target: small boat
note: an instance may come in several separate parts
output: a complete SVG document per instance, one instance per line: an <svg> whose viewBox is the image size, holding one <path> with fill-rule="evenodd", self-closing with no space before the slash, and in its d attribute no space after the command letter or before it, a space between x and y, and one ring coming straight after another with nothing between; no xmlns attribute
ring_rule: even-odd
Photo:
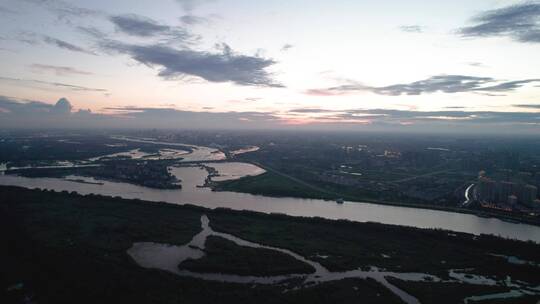
<svg viewBox="0 0 540 304"><path fill-rule="evenodd" d="M339 198L335 200L337 202L335 203L341 204L345 203L344 202L343 198Z"/></svg>

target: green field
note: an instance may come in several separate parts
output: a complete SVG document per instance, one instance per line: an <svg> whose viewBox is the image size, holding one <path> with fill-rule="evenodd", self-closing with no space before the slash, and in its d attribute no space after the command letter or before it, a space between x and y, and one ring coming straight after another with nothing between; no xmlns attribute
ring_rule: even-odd
<svg viewBox="0 0 540 304"><path fill-rule="evenodd" d="M267 196L282 197L314 198L321 199L335 199L337 196L313 189L288 178L272 172L267 172L257 176L249 176L235 180L220 182L215 185L214 189L218 191L231 191L263 195Z"/></svg>

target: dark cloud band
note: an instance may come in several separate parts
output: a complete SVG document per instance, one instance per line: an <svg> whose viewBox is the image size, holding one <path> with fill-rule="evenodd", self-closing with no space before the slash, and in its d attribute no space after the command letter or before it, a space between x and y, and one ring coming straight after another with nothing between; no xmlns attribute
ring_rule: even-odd
<svg viewBox="0 0 540 304"><path fill-rule="evenodd" d="M106 49L129 55L135 60L148 66L160 68L159 76L168 79L185 76L186 75L199 77L210 82L231 82L239 85L252 86L282 87L282 85L274 81L270 73L266 69L276 63L274 60L260 57L237 54L226 44L221 44L221 52L213 53L188 49L177 49L164 45L139 45L127 44L115 41L106 41L101 45Z"/></svg>
<svg viewBox="0 0 540 304"><path fill-rule="evenodd" d="M488 37L505 36L519 42L540 43L540 3L534 2L527 2L521 4L509 6L502 8L483 12L472 19L474 25L462 28L458 30L459 34L466 37Z"/></svg>
<svg viewBox="0 0 540 304"><path fill-rule="evenodd" d="M351 81L343 85L322 89L312 89L305 92L310 95L328 96L355 93L365 91L381 95L395 96L406 95L417 95L440 92L445 93L479 92L486 93L494 92L497 93L513 91L529 83L540 82L540 79L530 79L502 82L490 77L480 77L460 75L438 75L422 80L416 81L411 83L397 84L379 87L370 86Z"/></svg>

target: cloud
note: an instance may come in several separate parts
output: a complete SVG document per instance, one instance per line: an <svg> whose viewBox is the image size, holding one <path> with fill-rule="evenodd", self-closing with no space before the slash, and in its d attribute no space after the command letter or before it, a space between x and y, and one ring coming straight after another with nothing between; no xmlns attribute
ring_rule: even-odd
<svg viewBox="0 0 540 304"><path fill-rule="evenodd" d="M395 96L406 95L419 95L439 92L448 93L479 92L485 93L494 92L509 92L521 87L529 83L540 82L540 79L530 79L502 82L490 77L480 77L460 75L439 75L410 83L400 84L395 84L387 86L377 87L370 86L349 80L347 84L342 85L325 89L312 89L305 92L309 95L329 96L366 91L381 95Z"/></svg>
<svg viewBox="0 0 540 304"><path fill-rule="evenodd" d="M192 50L187 48L181 49L177 49L164 45L159 44L155 45L139 45L127 44L115 41L106 41L101 44L104 49L114 51L131 56L131 58L141 63L151 67L157 67L161 69L158 75L166 79L172 79L185 76L196 76L210 82L231 82L239 85L252 86L283 87L282 85L274 81L270 73L266 69L276 63L274 60L256 56L241 55L234 52L227 44L220 44L221 53L214 53Z"/></svg>
<svg viewBox="0 0 540 304"><path fill-rule="evenodd" d="M288 112L293 113L328 113L341 112L338 110L334 110L315 108L296 108L288 111Z"/></svg>
<svg viewBox="0 0 540 304"><path fill-rule="evenodd" d="M4 96L0 96L0 108L4 109L4 114L9 113L13 115L20 115L34 113L40 114L44 113L49 112L52 107L52 105L43 102L26 100L22 101L10 98Z"/></svg>
<svg viewBox="0 0 540 304"><path fill-rule="evenodd" d="M121 15L109 17L111 21L116 25L118 29L127 34L135 36L141 36L143 37L152 36L166 32L170 30L169 26L161 25L149 18L138 15L132 14L127 15Z"/></svg>
<svg viewBox="0 0 540 304"><path fill-rule="evenodd" d="M76 29L80 32L92 38L100 40L105 38L108 35L96 27L78 26Z"/></svg>
<svg viewBox="0 0 540 304"><path fill-rule="evenodd" d="M419 25L402 25L404 26L400 26L399 29L404 32L411 33L423 33L424 31L424 27Z"/></svg>
<svg viewBox="0 0 540 304"><path fill-rule="evenodd" d="M505 124L514 123L527 123L529 124L540 123L540 113L528 112L504 112L482 111L469 111L457 110L459 107L452 107L456 110L430 111L404 110L388 109L353 109L337 110L314 108L302 108L289 110L288 113L297 114L317 114L316 119L322 119L337 122L341 120L352 120L350 119L364 120L368 119L375 124L380 123L397 125L403 122L424 123L429 122L433 124L440 123L480 124L493 124L501 126Z"/></svg>
<svg viewBox="0 0 540 304"><path fill-rule="evenodd" d="M0 6L0 13L5 14L18 14L19 12L10 8L4 7L5 6Z"/></svg>
<svg viewBox="0 0 540 304"><path fill-rule="evenodd" d="M466 64L470 66L475 67L483 68L487 67L486 65L480 62L467 62Z"/></svg>
<svg viewBox="0 0 540 304"><path fill-rule="evenodd" d="M540 109L540 104L517 104L512 106L520 108L535 109Z"/></svg>
<svg viewBox="0 0 540 304"><path fill-rule="evenodd" d="M42 35L34 32L20 31L22 32L17 33L14 38L10 38L10 40L14 40L31 45L36 45L40 43L44 43L56 47L74 52L83 53L91 55L97 55L93 52L85 49L81 47L65 41L57 38L46 35Z"/></svg>
<svg viewBox="0 0 540 304"><path fill-rule="evenodd" d="M194 15L190 14L186 14L188 15L184 15L179 18L182 23L189 25L195 25L209 23L209 19L204 17Z"/></svg>
<svg viewBox="0 0 540 304"><path fill-rule="evenodd" d="M72 106L70 102L65 98L62 98L57 101L57 103L51 108L51 112L56 114L67 115L71 113L73 107Z"/></svg>
<svg viewBox="0 0 540 304"><path fill-rule="evenodd" d="M58 19L68 21L73 17L77 18L86 17L90 17L99 16L105 14L102 12L97 10L79 7L72 4L68 2L60 0L22 0L33 5L37 5L41 6L57 15Z"/></svg>
<svg viewBox="0 0 540 304"><path fill-rule="evenodd" d="M170 107L157 108L130 106L132 107L111 107L103 109L109 114L93 113L87 110L74 111L70 102L62 97L55 105L38 101L20 100L0 96L0 128L58 128L67 129L96 128L100 129L107 128L162 128L173 129L177 128L196 129L284 129L288 128L312 130L339 130L413 132L448 132L503 133L526 133L537 134L540 127L540 113L524 112L458 111L426 111L383 109L355 109L337 110L313 108L301 108L279 113L267 112L213 112L205 111L199 112L178 110ZM295 119L294 127L287 123Z"/></svg>
<svg viewBox="0 0 540 304"><path fill-rule="evenodd" d="M540 79L529 79L525 80L513 81L505 82L495 85L486 87L478 88L477 91L499 92L503 92L512 91L516 89L521 87L526 84L536 82L540 82Z"/></svg>
<svg viewBox="0 0 540 304"><path fill-rule="evenodd" d="M55 46L59 48L64 49L75 52L85 53L86 54L94 55L96 54L92 52L84 49L80 47L62 40L48 36L44 35L43 38L43 42Z"/></svg>
<svg viewBox="0 0 540 304"><path fill-rule="evenodd" d="M309 89L305 91L305 94L315 96L337 96L346 94L346 92L341 92L338 90L336 90L331 88L329 89Z"/></svg>
<svg viewBox="0 0 540 304"><path fill-rule="evenodd" d="M76 68L65 66L58 66L39 64L33 64L30 66L34 71L52 72L58 76L80 75L92 75L92 73L76 69Z"/></svg>
<svg viewBox="0 0 540 304"><path fill-rule="evenodd" d="M281 47L281 51L284 52L288 51L292 48L295 47L291 44L285 44Z"/></svg>
<svg viewBox="0 0 540 304"><path fill-rule="evenodd" d="M56 88L61 88L73 91L77 91L82 92L82 91L91 92L100 92L107 93L109 90L98 88L93 88L76 85L56 82L52 82L32 79L24 79L5 77L0 77L0 81L15 83L19 85L26 86L34 87L35 86L51 88L51 87Z"/></svg>
<svg viewBox="0 0 540 304"><path fill-rule="evenodd" d="M471 20L475 25L464 27L458 30L459 34L465 37L495 37L500 36L509 37L515 41L533 43L540 43L540 3L534 2L526 2L524 3L486 11L476 16Z"/></svg>
<svg viewBox="0 0 540 304"><path fill-rule="evenodd" d="M131 36L146 37L166 36L183 41L191 38L191 35L181 28L160 24L152 19L143 16L132 14L124 15L111 16L109 19L117 28L120 31Z"/></svg>
<svg viewBox="0 0 540 304"><path fill-rule="evenodd" d="M197 8L199 6L205 3L208 3L213 1L215 0L176 0L182 7L184 10L185 11L190 12Z"/></svg>
<svg viewBox="0 0 540 304"><path fill-rule="evenodd" d="M19 100L4 96L0 96L0 128L52 128L71 129L92 128L96 129L111 128L161 128L174 129L178 128L189 129L195 128L206 129L216 128L225 129L258 128L263 129L270 127L275 127L279 124L280 118L268 112L204 112L185 111L169 108L129 107L111 107L103 109L111 114L92 113L88 110L82 110L74 111L70 101L64 98L59 99L55 104L51 104L39 101Z"/></svg>
<svg viewBox="0 0 540 304"><path fill-rule="evenodd" d="M446 122L457 121L461 123L484 124L496 124L501 126L508 123L540 123L540 114L528 112L504 112L482 111L415 111L385 110L377 109L375 110L371 110L363 111L363 113L374 114L384 114L386 120L395 120L432 121Z"/></svg>

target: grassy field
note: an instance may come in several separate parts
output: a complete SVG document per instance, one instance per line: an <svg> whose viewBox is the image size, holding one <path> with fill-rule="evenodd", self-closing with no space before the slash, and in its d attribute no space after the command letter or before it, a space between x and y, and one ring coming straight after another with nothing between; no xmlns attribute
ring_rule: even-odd
<svg viewBox="0 0 540 304"><path fill-rule="evenodd" d="M508 273L515 278L540 285L540 274L534 266L511 265L489 253L513 255L525 260L540 262L540 245L485 236L476 238L465 234L451 234L445 231L427 230L371 223L357 223L310 218L298 218L219 209L210 210L192 206L181 206L98 196L82 196L74 194L49 192L11 187L0 187L0 239L4 245L0 253L0 303L21 303L24 297L30 297L37 303L252 303L356 303L361 299L362 303L400 303L399 299L375 281L355 279L332 282L284 293L282 287L220 283L180 277L163 271L140 268L125 252L135 242L155 242L183 245L200 231L200 215L207 214L211 220L210 225L216 231L227 232L245 239L278 247L287 248L319 262L332 270L372 266L377 266L400 271L420 271L443 276L449 268L475 267L474 272L501 276ZM222 266L227 272L248 273L262 270L273 271L265 253L247 251L232 244L211 240L209 244L208 259L198 264L215 267L217 263L230 263ZM435 288L414 289L413 295L426 299L435 294ZM452 287L452 295L459 299L471 294L471 290ZM297 263L280 263L279 270L294 272ZM250 255L249 262L258 266L242 264L242 256Z"/></svg>
<svg viewBox="0 0 540 304"><path fill-rule="evenodd" d="M215 184L214 189L218 191L231 191L255 194L268 196L281 197L315 198L318 199L336 199L336 195L331 195L327 193L318 191L272 172L267 172L257 176L250 176L235 180L220 182Z"/></svg>

